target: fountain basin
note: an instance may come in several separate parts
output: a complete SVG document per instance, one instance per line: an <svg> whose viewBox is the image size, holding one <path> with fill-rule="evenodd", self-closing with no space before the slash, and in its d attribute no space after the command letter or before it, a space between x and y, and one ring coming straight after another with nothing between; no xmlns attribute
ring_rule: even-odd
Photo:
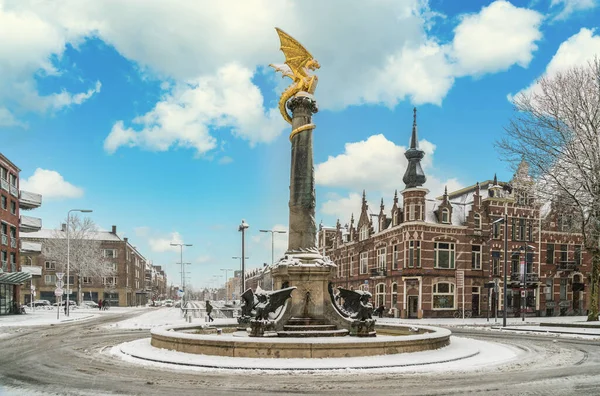
<svg viewBox="0 0 600 396"><path fill-rule="evenodd" d="M233 332L237 325L210 326L223 329L222 334L206 334L211 331L208 326L190 325L167 326L155 328L151 331L151 346L188 353L218 356L253 358L331 358L388 355L437 349L449 345L451 332L445 329L428 326L411 326L391 324L376 324L377 337L367 338L346 336L342 337L310 337L304 338L250 337L244 332ZM200 331L205 334L196 334Z"/></svg>

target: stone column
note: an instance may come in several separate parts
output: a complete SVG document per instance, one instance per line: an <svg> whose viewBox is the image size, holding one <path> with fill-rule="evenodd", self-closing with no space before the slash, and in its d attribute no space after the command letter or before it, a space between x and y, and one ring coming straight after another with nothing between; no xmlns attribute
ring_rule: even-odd
<svg viewBox="0 0 600 396"><path fill-rule="evenodd" d="M314 168L312 136L312 128L298 133L292 138L290 188L289 215L289 230L288 253L296 252L307 249L316 248L316 234L315 211L316 202ZM287 106L292 112L292 130L311 123L312 115L318 111L316 102L312 95L301 92L287 102Z"/></svg>

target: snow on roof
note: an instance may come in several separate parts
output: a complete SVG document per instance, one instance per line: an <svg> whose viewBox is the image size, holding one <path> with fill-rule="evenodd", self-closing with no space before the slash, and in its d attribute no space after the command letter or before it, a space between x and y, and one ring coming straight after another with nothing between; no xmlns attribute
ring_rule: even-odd
<svg viewBox="0 0 600 396"><path fill-rule="evenodd" d="M454 202L450 202L452 208L451 225L456 226L462 226L466 223L466 219L469 212L471 210L472 204L462 204ZM426 200L425 222L437 224L441 224L436 215L435 211L439 209L439 205L443 202L438 200Z"/></svg>
<svg viewBox="0 0 600 396"><path fill-rule="evenodd" d="M53 239L59 237L66 238L66 233L63 231L55 229L42 229L36 232L23 233L19 234L21 239ZM90 239L98 240L103 241L121 241L121 238L114 234L108 231L98 231L96 232L90 233Z"/></svg>

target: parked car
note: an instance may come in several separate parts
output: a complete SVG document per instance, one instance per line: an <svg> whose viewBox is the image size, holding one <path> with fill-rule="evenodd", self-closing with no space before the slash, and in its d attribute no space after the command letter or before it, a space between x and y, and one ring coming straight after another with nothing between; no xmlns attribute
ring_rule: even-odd
<svg viewBox="0 0 600 396"><path fill-rule="evenodd" d="M76 304L76 302L72 300L69 300L69 306L75 306ZM66 300L62 300L60 303L60 306L64 306L66 302ZM59 304L57 301L56 303L52 304L54 306L58 306Z"/></svg>
<svg viewBox="0 0 600 396"><path fill-rule="evenodd" d="M164 305L166 307L173 307L173 300L165 300Z"/></svg>
<svg viewBox="0 0 600 396"><path fill-rule="evenodd" d="M83 301L82 306L84 308L98 308L98 304L96 302L92 301Z"/></svg>
<svg viewBox="0 0 600 396"><path fill-rule="evenodd" d="M34 300L33 305L33 307L37 308L40 307L50 307L51 305L51 303L47 300ZM28 306L32 306L31 302Z"/></svg>

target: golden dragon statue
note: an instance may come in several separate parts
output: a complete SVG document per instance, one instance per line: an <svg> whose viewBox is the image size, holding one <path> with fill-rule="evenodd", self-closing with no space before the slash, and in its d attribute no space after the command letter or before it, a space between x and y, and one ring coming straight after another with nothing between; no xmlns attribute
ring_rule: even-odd
<svg viewBox="0 0 600 396"><path fill-rule="evenodd" d="M291 124L292 119L286 108L287 101L299 92L306 92L312 95L314 94L318 80L317 76L309 74L310 72L320 68L318 61L296 40L280 29L276 28L278 34L281 42L281 50L284 54L286 59L285 64L281 65L270 64L277 72L281 72L283 77L289 77L294 81L282 94L279 101L279 109L281 114L286 121ZM297 134L303 131L316 128L313 123L302 126L293 130L290 135L290 141Z"/></svg>

